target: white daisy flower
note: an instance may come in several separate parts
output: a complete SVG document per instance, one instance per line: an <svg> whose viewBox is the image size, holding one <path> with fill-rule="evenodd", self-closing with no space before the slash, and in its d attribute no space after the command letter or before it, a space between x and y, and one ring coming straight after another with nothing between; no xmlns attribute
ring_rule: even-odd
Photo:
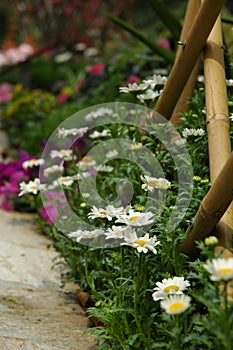
<svg viewBox="0 0 233 350"><path fill-rule="evenodd" d="M147 213L142 212L138 212L131 209L126 213L124 212L119 215L118 216L116 222L116 223L120 223L125 224L129 226L143 226L148 225L154 222L154 214L151 212L145 212Z"/></svg>
<svg viewBox="0 0 233 350"><path fill-rule="evenodd" d="M113 239L111 238L117 239L121 239L125 237L127 235L129 235L133 232L131 231L135 231L135 230L128 226L119 226L113 225L110 229L109 227L105 233L106 237L106 239Z"/></svg>
<svg viewBox="0 0 233 350"><path fill-rule="evenodd" d="M176 142L174 142L176 146L183 146L187 141L187 139L185 138L181 138L176 140L174 141Z"/></svg>
<svg viewBox="0 0 233 350"><path fill-rule="evenodd" d="M154 91L150 89L149 89L144 93L146 94L141 94L136 96L140 101L140 102L144 103L146 101L152 101L159 96L160 96L160 92L158 91Z"/></svg>
<svg viewBox="0 0 233 350"><path fill-rule="evenodd" d="M76 136L77 134L80 138L81 137L88 131L88 127L84 127L82 128L78 128L80 129L76 128L68 129L60 128L59 127L58 132L57 134L59 138L62 137L62 138L66 137L70 135Z"/></svg>
<svg viewBox="0 0 233 350"><path fill-rule="evenodd" d="M92 157L86 156L82 158L83 159L79 161L77 165L78 165L79 169L83 171L88 170L95 167L96 165L96 161L91 158Z"/></svg>
<svg viewBox="0 0 233 350"><path fill-rule="evenodd" d="M233 279L233 258L226 258L228 259L220 258L215 258L217 259L208 260L206 264L204 264L204 268L211 274L210 279L213 281L219 281L223 280L227 281L228 280Z"/></svg>
<svg viewBox="0 0 233 350"><path fill-rule="evenodd" d="M174 278L163 279L162 282L158 282L157 281L156 286L158 286L153 289L155 291L152 295L154 301L167 298L169 294L182 294L185 289L190 286L190 285L189 281L185 280L184 281L184 277L172 277Z"/></svg>
<svg viewBox="0 0 233 350"><path fill-rule="evenodd" d="M83 239L92 239L101 236L105 235L104 234L104 230L98 229L96 229L91 231L85 230L78 230L74 232L69 233L68 236L70 238L75 238L76 243L77 242L79 242Z"/></svg>
<svg viewBox="0 0 233 350"><path fill-rule="evenodd" d="M165 76L157 75L155 74L151 77L146 78L148 79L143 80L143 83L146 84L147 88L149 87L154 90L155 86L160 85L165 85L166 81L167 81L167 77Z"/></svg>
<svg viewBox="0 0 233 350"><path fill-rule="evenodd" d="M226 85L229 86L233 86L233 79L226 79Z"/></svg>
<svg viewBox="0 0 233 350"><path fill-rule="evenodd" d="M58 180L57 180L59 184L67 187L71 186L73 184L74 180L72 176L66 176L58 178Z"/></svg>
<svg viewBox="0 0 233 350"><path fill-rule="evenodd" d="M133 139L133 143L131 145L131 150L133 150L133 151L141 149L143 147L142 143L139 143L134 140Z"/></svg>
<svg viewBox="0 0 233 350"><path fill-rule="evenodd" d="M143 190L152 192L155 189L167 190L168 189L171 187L171 183L167 180L164 178L157 178L151 177L144 175L146 176L141 176L141 180L145 183L142 186L142 188Z"/></svg>
<svg viewBox="0 0 233 350"><path fill-rule="evenodd" d="M157 254L157 250L154 247L161 243L158 241L156 236L154 236L150 238L148 233L147 232L144 236L138 237L136 232L135 230L131 230L131 232L127 232L126 236L124 236L124 241L126 241L120 244L123 245L127 245L136 248L139 253L143 252L144 253L148 253L146 252L151 251L155 254Z"/></svg>
<svg viewBox="0 0 233 350"><path fill-rule="evenodd" d="M107 218L108 221L110 221L115 217L122 213L124 209L123 207L117 208L116 208L112 205L107 205L106 208L99 208L99 209L95 206L92 207L91 211L87 216L92 219L99 218Z"/></svg>
<svg viewBox="0 0 233 350"><path fill-rule="evenodd" d="M85 116L85 120L87 121L91 121L100 117L107 116L111 116L113 114L113 110L109 108L102 108L104 107L100 108L96 110L91 112Z"/></svg>
<svg viewBox="0 0 233 350"><path fill-rule="evenodd" d="M104 137L111 136L111 134L110 130L105 129L101 132L99 132L96 130L91 134L88 136L93 139Z"/></svg>
<svg viewBox="0 0 233 350"><path fill-rule="evenodd" d="M229 117L230 120L233 121L233 113L231 113Z"/></svg>
<svg viewBox="0 0 233 350"><path fill-rule="evenodd" d="M145 90L147 87L147 85L145 84L139 84L139 85L136 83L131 83L133 84L129 83L127 87L119 87L119 91L122 92L127 93L141 91Z"/></svg>
<svg viewBox="0 0 233 350"><path fill-rule="evenodd" d="M171 314L178 314L182 313L187 310L190 306L191 298L188 296L184 294L180 294L182 295L172 295L165 299L160 301L160 306L164 309L166 313Z"/></svg>
<svg viewBox="0 0 233 350"><path fill-rule="evenodd" d="M100 166L96 166L95 169L98 173L98 171L110 173L111 172L114 170L114 167L110 166L102 165L98 165Z"/></svg>
<svg viewBox="0 0 233 350"><path fill-rule="evenodd" d="M117 150L114 150L110 151L106 153L106 157L109 159L111 159L117 156L118 155L118 151Z"/></svg>
<svg viewBox="0 0 233 350"><path fill-rule="evenodd" d="M202 128L196 129L190 128L192 129L186 128L182 131L182 135L185 139L186 138L190 136L202 136L206 133L205 132Z"/></svg>
<svg viewBox="0 0 233 350"><path fill-rule="evenodd" d="M62 53L58 54L54 57L54 61L57 63L62 63L67 61L71 59L72 57L72 52L67 51L67 52Z"/></svg>
<svg viewBox="0 0 233 350"><path fill-rule="evenodd" d="M44 176L47 177L52 174L58 172L62 172L63 170L63 166L61 165L53 165L45 169L44 170Z"/></svg>
<svg viewBox="0 0 233 350"><path fill-rule="evenodd" d="M39 166L44 164L45 162L45 160L43 159L36 159L34 158L23 162L22 166L24 169L31 168L35 166Z"/></svg>
<svg viewBox="0 0 233 350"><path fill-rule="evenodd" d="M29 183L22 182L19 184L21 192L17 195L20 196L21 196L28 193L31 193L35 195L41 190L46 188L46 186L40 183L40 179L39 178L35 178L33 181L29 181Z"/></svg>
<svg viewBox="0 0 233 350"><path fill-rule="evenodd" d="M72 152L73 154L72 150L66 150L62 149L64 150L52 150L50 153L50 155L52 159L56 158L60 158L65 160L69 160L72 159Z"/></svg>

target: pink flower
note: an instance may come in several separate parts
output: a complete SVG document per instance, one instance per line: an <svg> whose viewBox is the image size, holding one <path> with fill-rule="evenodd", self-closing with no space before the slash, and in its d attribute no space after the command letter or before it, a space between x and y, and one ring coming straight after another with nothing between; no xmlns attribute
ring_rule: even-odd
<svg viewBox="0 0 233 350"><path fill-rule="evenodd" d="M138 76L134 75L130 75L127 80L127 84L132 84L138 82L140 80Z"/></svg>
<svg viewBox="0 0 233 350"><path fill-rule="evenodd" d="M11 84L7 83L2 83L0 86L0 102L3 103L8 102L11 98L11 94L13 87Z"/></svg>
<svg viewBox="0 0 233 350"><path fill-rule="evenodd" d="M42 219L51 224L53 224L58 214L57 208L50 204L49 204L45 206L42 206L40 209L40 214L42 218Z"/></svg>
<svg viewBox="0 0 233 350"><path fill-rule="evenodd" d="M69 94L65 93L60 93L57 98L57 102L60 104L61 104L68 100L70 96Z"/></svg>
<svg viewBox="0 0 233 350"><path fill-rule="evenodd" d="M86 67L86 72L90 73L94 75L100 75L104 69L105 68L105 64L104 63L100 63L95 65L89 66Z"/></svg>
<svg viewBox="0 0 233 350"><path fill-rule="evenodd" d="M169 50L171 49L170 44L168 40L164 39L160 38L162 39L158 39L157 42L157 43L166 49Z"/></svg>
<svg viewBox="0 0 233 350"><path fill-rule="evenodd" d="M6 56L3 52L0 52L0 67L6 65L7 65L8 61L7 57Z"/></svg>

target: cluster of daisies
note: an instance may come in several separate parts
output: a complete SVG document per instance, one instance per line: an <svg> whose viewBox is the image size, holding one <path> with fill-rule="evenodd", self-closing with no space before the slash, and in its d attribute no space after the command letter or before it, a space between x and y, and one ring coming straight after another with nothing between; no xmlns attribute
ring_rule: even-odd
<svg viewBox="0 0 233 350"><path fill-rule="evenodd" d="M186 310L191 306L191 297L183 293L190 286L190 282L182 277L178 277L174 276L176 277L161 280L163 282L157 282L152 295L153 300L156 301L160 300L160 306L164 309L166 313L171 314L178 314L182 313ZM216 258L208 261L203 265L204 269L210 274L210 281L225 282L232 281L233 277L233 258Z"/></svg>
<svg viewBox="0 0 233 350"><path fill-rule="evenodd" d="M104 208L98 208L94 205L87 215L89 219L93 220L98 219L102 219L106 221L110 227L101 229L99 228L92 230L78 230L67 235L78 242L88 239L94 239L100 237L104 237L107 243L108 242L116 240L117 244L130 246L136 249L140 253L146 253L150 251L155 254L157 254L156 246L160 244L155 235L151 237L146 233L142 235L138 234L137 230L143 227L148 227L148 225L153 225L154 221L154 214L149 211L145 212L137 211L130 205L123 207L119 207L117 208L112 205L108 205Z"/></svg>
<svg viewBox="0 0 233 350"><path fill-rule="evenodd" d="M151 77L149 77L143 80L140 84L136 83L129 83L128 86L121 87L120 86L119 91L125 93L130 93L135 94L137 99L142 103L146 104L151 102L157 98L158 97L159 97L162 91L161 87L163 87L167 81L167 77L165 76L157 75L155 74Z"/></svg>

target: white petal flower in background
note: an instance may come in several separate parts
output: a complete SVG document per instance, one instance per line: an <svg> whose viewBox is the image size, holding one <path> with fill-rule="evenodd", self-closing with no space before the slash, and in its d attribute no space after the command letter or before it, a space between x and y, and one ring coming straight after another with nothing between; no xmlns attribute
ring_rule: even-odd
<svg viewBox="0 0 233 350"><path fill-rule="evenodd" d="M63 138L68 136L71 135L75 136L77 135L81 137L88 131L88 127L84 127L82 128L78 128L80 129L76 128L68 129L60 128L59 127L58 132L57 134L59 138Z"/></svg>
<svg viewBox="0 0 233 350"><path fill-rule="evenodd" d="M110 151L106 153L106 157L109 159L111 159L117 156L118 155L118 151L117 150L114 150Z"/></svg>
<svg viewBox="0 0 233 350"><path fill-rule="evenodd" d="M112 205L107 205L106 208L98 208L95 206L92 207L91 212L87 214L90 219L101 218L105 218L109 221L112 221L112 219L121 213L122 213L124 207L116 208Z"/></svg>
<svg viewBox="0 0 233 350"><path fill-rule="evenodd" d="M40 183L40 179L39 178L35 178L33 181L29 181L29 183L22 182L19 184L21 192L17 195L20 196L21 196L28 193L31 193L35 195L41 190L46 188L46 186L45 185Z"/></svg>
<svg viewBox="0 0 233 350"><path fill-rule="evenodd" d="M146 84L146 88L150 88L149 87L154 90L155 86L161 85L165 85L166 81L167 81L167 77L165 76L157 75L155 74L151 77L149 77L143 80L143 84Z"/></svg>
<svg viewBox="0 0 233 350"><path fill-rule="evenodd" d="M52 159L56 158L60 158L66 160L72 159L72 157L73 151L71 150L66 150L62 149L64 150L52 150L50 153L50 155Z"/></svg>
<svg viewBox="0 0 233 350"><path fill-rule="evenodd" d="M35 166L39 166L44 164L45 162L45 160L43 159L33 159L35 158L28 160L23 162L22 166L24 169L31 168Z"/></svg>
<svg viewBox="0 0 233 350"><path fill-rule="evenodd" d="M127 87L120 87L119 90L120 92L127 93L141 91L145 90L147 88L146 84L142 84L132 83L133 84L129 83Z"/></svg>
<svg viewBox="0 0 233 350"><path fill-rule="evenodd" d="M147 232L144 236L138 237L136 232L135 230L131 230L131 232L128 232L124 238L124 242L120 244L123 245L127 245L136 248L139 253L143 252L144 253L148 253L146 252L151 251L155 254L157 254L157 250L154 247L160 244L160 241L158 241L156 236L151 237L150 238L148 233Z"/></svg>
<svg viewBox="0 0 233 350"><path fill-rule="evenodd" d="M155 189L167 190L168 189L171 187L171 184L167 179L163 178L157 178L151 177L144 175L146 176L141 176L141 180L145 183L142 186L142 188L143 190L152 192Z"/></svg>
<svg viewBox="0 0 233 350"><path fill-rule="evenodd" d="M164 309L166 313L171 314L180 314L187 310L190 307L191 299L190 297L184 294L180 294L182 295L172 295L165 299L160 301L160 306Z"/></svg>
<svg viewBox="0 0 233 350"><path fill-rule="evenodd" d="M121 223L130 226L143 226L148 225L154 222L154 214L151 212L137 212L132 209L128 212L126 213L124 212L117 216L116 224L117 223Z"/></svg>
<svg viewBox="0 0 233 350"><path fill-rule="evenodd" d="M182 132L182 136L185 138L189 137L190 136L202 136L206 133L205 132L202 128L196 129L189 128L185 128Z"/></svg>
<svg viewBox="0 0 233 350"><path fill-rule="evenodd" d="M174 141L176 142L174 142L176 146L183 146L187 141L187 139L185 138L181 138L176 140Z"/></svg>
<svg viewBox="0 0 233 350"><path fill-rule="evenodd" d="M100 117L107 116L111 116L113 114L113 110L109 108L102 108L104 107L100 108L96 110L91 112L85 116L85 120L87 121L91 121Z"/></svg>
<svg viewBox="0 0 233 350"><path fill-rule="evenodd" d="M178 277L174 276L176 277L165 279L163 279L162 282L158 282L156 283L156 287L153 289L154 291L152 295L154 301L167 298L169 295L174 294L182 294L185 289L190 286L190 285L189 281L184 279L184 277Z"/></svg>
<svg viewBox="0 0 233 350"><path fill-rule="evenodd" d="M215 258L217 259L207 260L206 264L204 264L204 268L210 273L210 279L213 281L219 281L223 280L227 281L228 280L233 279L233 258L226 258L228 259L222 258Z"/></svg>
<svg viewBox="0 0 233 350"><path fill-rule="evenodd" d="M131 150L133 150L134 151L139 150L143 147L142 143L136 142L134 139L133 142L131 145Z"/></svg>
<svg viewBox="0 0 233 350"><path fill-rule="evenodd" d="M104 137L111 136L111 134L110 130L105 129L101 132L99 132L96 130L91 134L88 136L93 139L98 138Z"/></svg>
<svg viewBox="0 0 233 350"><path fill-rule="evenodd" d="M152 101L159 96L160 96L160 92L158 91L154 91L150 89L149 89L144 93L146 94L141 94L136 96L140 101L140 102L144 103L146 101Z"/></svg>
<svg viewBox="0 0 233 350"><path fill-rule="evenodd" d="M79 242L83 239L93 239L97 237L103 236L104 234L104 230L98 229L96 229L91 231L85 230L78 230L74 232L69 233L68 236L70 238L75 238L76 243L77 242Z"/></svg>
<svg viewBox="0 0 233 350"><path fill-rule="evenodd" d="M109 173L113 171L114 169L114 167L110 166L102 165L98 165L100 166L97 166L94 168L97 172L100 171Z"/></svg>
<svg viewBox="0 0 233 350"><path fill-rule="evenodd" d="M95 167L96 165L96 161L91 158L92 157L86 156L82 158L83 159L79 161L77 165L78 165L78 166L81 171L85 171Z"/></svg>
<svg viewBox="0 0 233 350"><path fill-rule="evenodd" d="M55 165L57 164L53 165L45 169L44 170L44 176L47 177L52 174L58 172L62 172L64 168L63 167L62 165Z"/></svg>
<svg viewBox="0 0 233 350"><path fill-rule="evenodd" d="M72 185L74 181L73 177L71 176L66 176L58 178L58 180L57 180L60 185L68 187Z"/></svg>

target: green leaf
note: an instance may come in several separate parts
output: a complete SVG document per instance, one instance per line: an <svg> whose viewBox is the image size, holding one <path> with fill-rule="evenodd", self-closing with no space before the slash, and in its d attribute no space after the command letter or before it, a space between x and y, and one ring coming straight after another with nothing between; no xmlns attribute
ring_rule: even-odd
<svg viewBox="0 0 233 350"><path fill-rule="evenodd" d="M174 61L175 56L174 53L166 49L160 45L155 42L152 41L146 37L139 31L135 28L127 24L126 22L111 14L108 14L108 17L115 23L130 33L142 42L151 49L157 54L162 57L168 62L172 64Z"/></svg>
<svg viewBox="0 0 233 350"><path fill-rule="evenodd" d="M179 40L182 27L179 21L171 12L168 8L168 7L164 5L161 1L157 0L148 0L149 2L156 12L156 13L170 31L176 40Z"/></svg>

